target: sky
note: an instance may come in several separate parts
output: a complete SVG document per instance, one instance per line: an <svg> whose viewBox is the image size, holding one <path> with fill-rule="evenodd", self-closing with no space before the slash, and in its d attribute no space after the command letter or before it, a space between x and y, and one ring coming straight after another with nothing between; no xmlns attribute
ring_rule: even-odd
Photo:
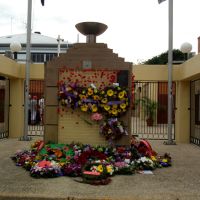
<svg viewBox="0 0 200 200"><path fill-rule="evenodd" d="M120 57L126 58L124 60L136 64L142 62L160 54L168 50L168 0L158 5L158 0L76 0L71 1L67 0L45 0L45 6L42 6L40 0L32 0L32 32L39 31L43 35L57 38L59 34L64 40L70 43L76 43L79 37L79 42L86 42L86 37L80 34L74 26L78 23L87 21L96 22L100 22L105 24L109 27L103 34L97 37L97 43L106 43L110 49ZM184 42L188 42L192 44L192 52L197 52L197 39L200 35L200 11L199 13L200 4L200 0L173 0L173 49L179 49ZM0 0L0 37L15 34L26 33L27 14L28 0Z"/></svg>

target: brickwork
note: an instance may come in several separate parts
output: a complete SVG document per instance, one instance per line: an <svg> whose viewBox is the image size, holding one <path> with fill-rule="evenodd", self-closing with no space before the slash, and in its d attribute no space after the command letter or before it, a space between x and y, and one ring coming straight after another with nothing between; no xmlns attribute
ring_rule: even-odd
<svg viewBox="0 0 200 200"><path fill-rule="evenodd" d="M61 115L57 113L58 106L57 93L58 89L57 87L57 83L59 79L59 69L65 67L71 69L82 70L83 61L90 61L92 65L92 69L101 70L101 69L108 70L128 70L128 87L131 88L132 63L128 62L124 62L124 59L119 57L110 49L108 49L106 44L98 43L93 44L85 43L78 43L68 50L67 54L62 54L60 57L56 58L49 62L45 66L45 106L46 104L45 113L45 142L50 140L56 142L63 143L78 142L94 144L108 144L104 137L100 136L99 131L99 126L94 124L95 125L90 125L86 123L83 119L88 118L88 114L79 113L79 111L68 111ZM130 110L124 117L124 121L128 127L129 135L124 137L119 143L125 144L129 144L131 123Z"/></svg>

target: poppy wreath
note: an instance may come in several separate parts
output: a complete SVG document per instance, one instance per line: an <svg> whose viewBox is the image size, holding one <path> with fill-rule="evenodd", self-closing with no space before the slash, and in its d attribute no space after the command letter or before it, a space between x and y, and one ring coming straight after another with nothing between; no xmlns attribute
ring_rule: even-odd
<svg viewBox="0 0 200 200"><path fill-rule="evenodd" d="M82 88L81 92L80 90L78 105L80 107L81 111L85 112L94 113L99 112L99 99L100 101L99 90L93 85L87 88Z"/></svg>
<svg viewBox="0 0 200 200"><path fill-rule="evenodd" d="M109 177L109 173L106 166L103 162L99 161L95 161L91 162L87 162L83 168L82 170L82 174L83 182L94 185L105 185L109 183L110 183L111 179Z"/></svg>
<svg viewBox="0 0 200 200"><path fill-rule="evenodd" d="M119 117L126 113L127 109L129 106L129 98L127 89L123 89L120 87L115 85L111 87L106 87L105 89L101 91L101 101L100 106L101 104L102 112L108 117Z"/></svg>

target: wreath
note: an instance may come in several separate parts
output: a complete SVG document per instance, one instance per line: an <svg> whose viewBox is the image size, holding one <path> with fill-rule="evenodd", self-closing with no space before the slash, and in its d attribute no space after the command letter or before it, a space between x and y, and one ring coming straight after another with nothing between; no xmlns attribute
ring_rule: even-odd
<svg viewBox="0 0 200 200"><path fill-rule="evenodd" d="M105 185L109 183L110 183L111 179L109 177L109 171L104 163L100 161L94 161L92 162L87 162L83 168L82 173L83 182L90 184L97 185Z"/></svg>

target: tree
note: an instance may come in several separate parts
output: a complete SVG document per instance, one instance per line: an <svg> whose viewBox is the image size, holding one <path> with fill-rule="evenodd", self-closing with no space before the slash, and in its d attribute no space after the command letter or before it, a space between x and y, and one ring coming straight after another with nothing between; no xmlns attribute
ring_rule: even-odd
<svg viewBox="0 0 200 200"><path fill-rule="evenodd" d="M168 52L169 51L165 52L159 55L147 60L148 61L144 61L143 64L150 64L154 65L161 64L167 64L168 62ZM185 54L183 53L179 50L178 49L174 49L173 52L173 61L184 61L185 59Z"/></svg>

